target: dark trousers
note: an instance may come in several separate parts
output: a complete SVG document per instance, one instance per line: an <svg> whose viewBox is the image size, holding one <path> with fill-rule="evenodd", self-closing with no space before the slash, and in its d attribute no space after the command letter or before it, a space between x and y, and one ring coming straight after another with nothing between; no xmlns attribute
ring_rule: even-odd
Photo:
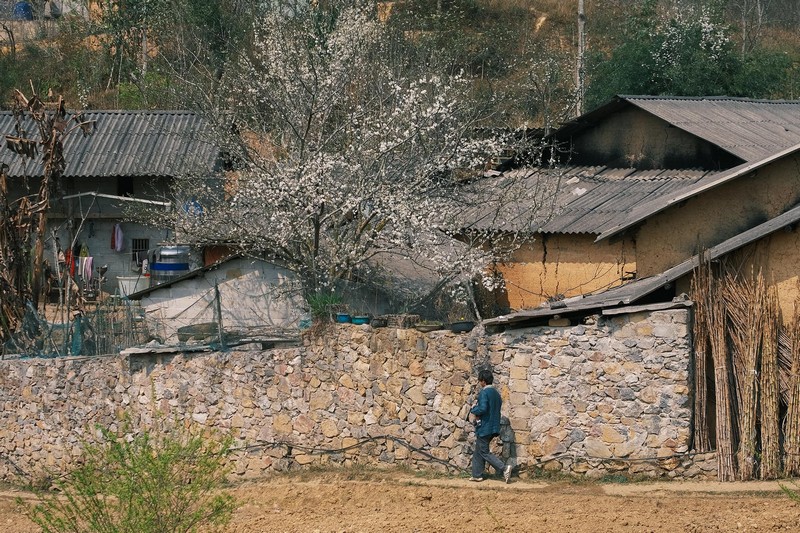
<svg viewBox="0 0 800 533"><path fill-rule="evenodd" d="M504 462L495 455L490 452L490 444L495 435L488 436L476 436L476 441L472 459L472 477L482 477L485 469L486 462L493 466L498 473L502 473L504 466Z"/></svg>

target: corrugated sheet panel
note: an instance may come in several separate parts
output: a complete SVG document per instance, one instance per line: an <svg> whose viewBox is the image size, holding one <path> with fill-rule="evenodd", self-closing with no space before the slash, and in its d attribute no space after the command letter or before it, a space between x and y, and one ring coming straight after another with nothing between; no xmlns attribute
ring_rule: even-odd
<svg viewBox="0 0 800 533"><path fill-rule="evenodd" d="M91 111L83 113L83 119L95 121L94 132L86 138L78 130L66 137L64 149L67 164L64 176L78 178L128 176L174 176L191 171L209 172L214 169L219 151L210 138L209 129L201 116L190 111ZM11 178L26 174L23 159L6 148L4 136L0 148L0 162L8 164ZM0 135L15 134L15 123L11 112L0 112ZM28 165L27 172L29 176L42 175L42 165L38 160ZM29 131L34 131L32 125L25 125Z"/></svg>
<svg viewBox="0 0 800 533"><path fill-rule="evenodd" d="M800 101L769 101L718 97L700 98L675 98L632 96L622 96L623 99L686 131L706 140L747 161L759 160L781 150L800 143Z"/></svg>
<svg viewBox="0 0 800 533"><path fill-rule="evenodd" d="M625 216L620 218L614 223L604 228L597 240L601 240L623 231L660 212L676 204L694 196L704 193L723 184L749 174L753 171L800 152L800 144L799 144L757 161L744 163L736 167L719 172L710 172L687 187L664 192L662 195L653 197L638 205Z"/></svg>
<svg viewBox="0 0 800 533"><path fill-rule="evenodd" d="M518 169L484 181L484 186L497 190L503 189L503 193L495 196L508 199L506 205L484 205L468 213L467 218L474 226L483 229L506 231L537 231L547 233L575 233L598 234L625 221L632 209L663 196L688 188L704 177L715 173L695 170L656 170L612 169L604 167L579 167L575 166L549 170L543 169ZM537 213L530 213L532 207L510 198L525 198L525 192L509 195L504 188L509 186L521 188L538 186L538 182L558 184L558 190L552 204L554 208L551 213L538 213L539 222L538 226L530 226Z"/></svg>

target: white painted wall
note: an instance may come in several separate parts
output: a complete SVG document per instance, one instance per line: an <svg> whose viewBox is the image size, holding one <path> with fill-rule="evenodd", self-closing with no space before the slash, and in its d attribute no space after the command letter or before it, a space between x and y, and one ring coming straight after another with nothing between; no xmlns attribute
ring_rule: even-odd
<svg viewBox="0 0 800 533"><path fill-rule="evenodd" d="M297 328L303 309L303 300L298 291L294 276L290 271L264 261L237 257L193 278L181 281L154 291L141 299L150 333L156 335L167 343L177 343L177 328L189 325L216 321L215 300L215 283L219 289L223 324L226 331L237 331L245 333L256 333Z"/></svg>

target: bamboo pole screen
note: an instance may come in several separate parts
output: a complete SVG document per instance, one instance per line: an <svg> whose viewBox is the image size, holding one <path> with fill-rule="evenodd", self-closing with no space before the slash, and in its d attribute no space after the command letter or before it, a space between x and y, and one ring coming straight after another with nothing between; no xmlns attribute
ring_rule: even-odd
<svg viewBox="0 0 800 533"><path fill-rule="evenodd" d="M762 272L746 272L725 262L712 264L703 260L701 255L700 265L695 269L691 285L695 304L694 329L694 445L696 451L705 451L705 446L716 449L719 480L773 479L781 475L800 476L800 297L795 304L794 321L785 329L778 304L777 290L768 284ZM705 381L712 369L706 368L707 355L709 348L713 364L714 392L712 399ZM707 401L715 401L715 437L711 443Z"/></svg>
<svg viewBox="0 0 800 533"><path fill-rule="evenodd" d="M785 452L784 475L794 477L800 475L800 300L796 300L794 304L794 318L791 329L789 331L790 344L791 369L788 381L788 389L787 412L783 428Z"/></svg>

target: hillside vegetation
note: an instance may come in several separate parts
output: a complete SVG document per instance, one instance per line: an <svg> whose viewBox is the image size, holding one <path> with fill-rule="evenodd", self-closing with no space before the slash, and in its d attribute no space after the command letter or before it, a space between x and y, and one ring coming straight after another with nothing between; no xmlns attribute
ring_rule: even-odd
<svg viewBox="0 0 800 533"><path fill-rule="evenodd" d="M251 50L252 24L270 4L253 0L101 0L90 5L90 17L66 15L54 20L44 20L44 2L36 0L33 9L43 18L24 24L0 21L0 101L6 103L13 88L33 86L43 95L52 90L79 108L192 108L219 96L217 81L222 79L226 66ZM586 26L585 111L618 94L720 95L794 99L798 92L800 2L788 0L585 0ZM376 3L376 13L393 32L392 60L416 65L416 69L464 70L474 81L476 92L496 106L492 125L549 127L576 114L577 0L401 0Z"/></svg>

